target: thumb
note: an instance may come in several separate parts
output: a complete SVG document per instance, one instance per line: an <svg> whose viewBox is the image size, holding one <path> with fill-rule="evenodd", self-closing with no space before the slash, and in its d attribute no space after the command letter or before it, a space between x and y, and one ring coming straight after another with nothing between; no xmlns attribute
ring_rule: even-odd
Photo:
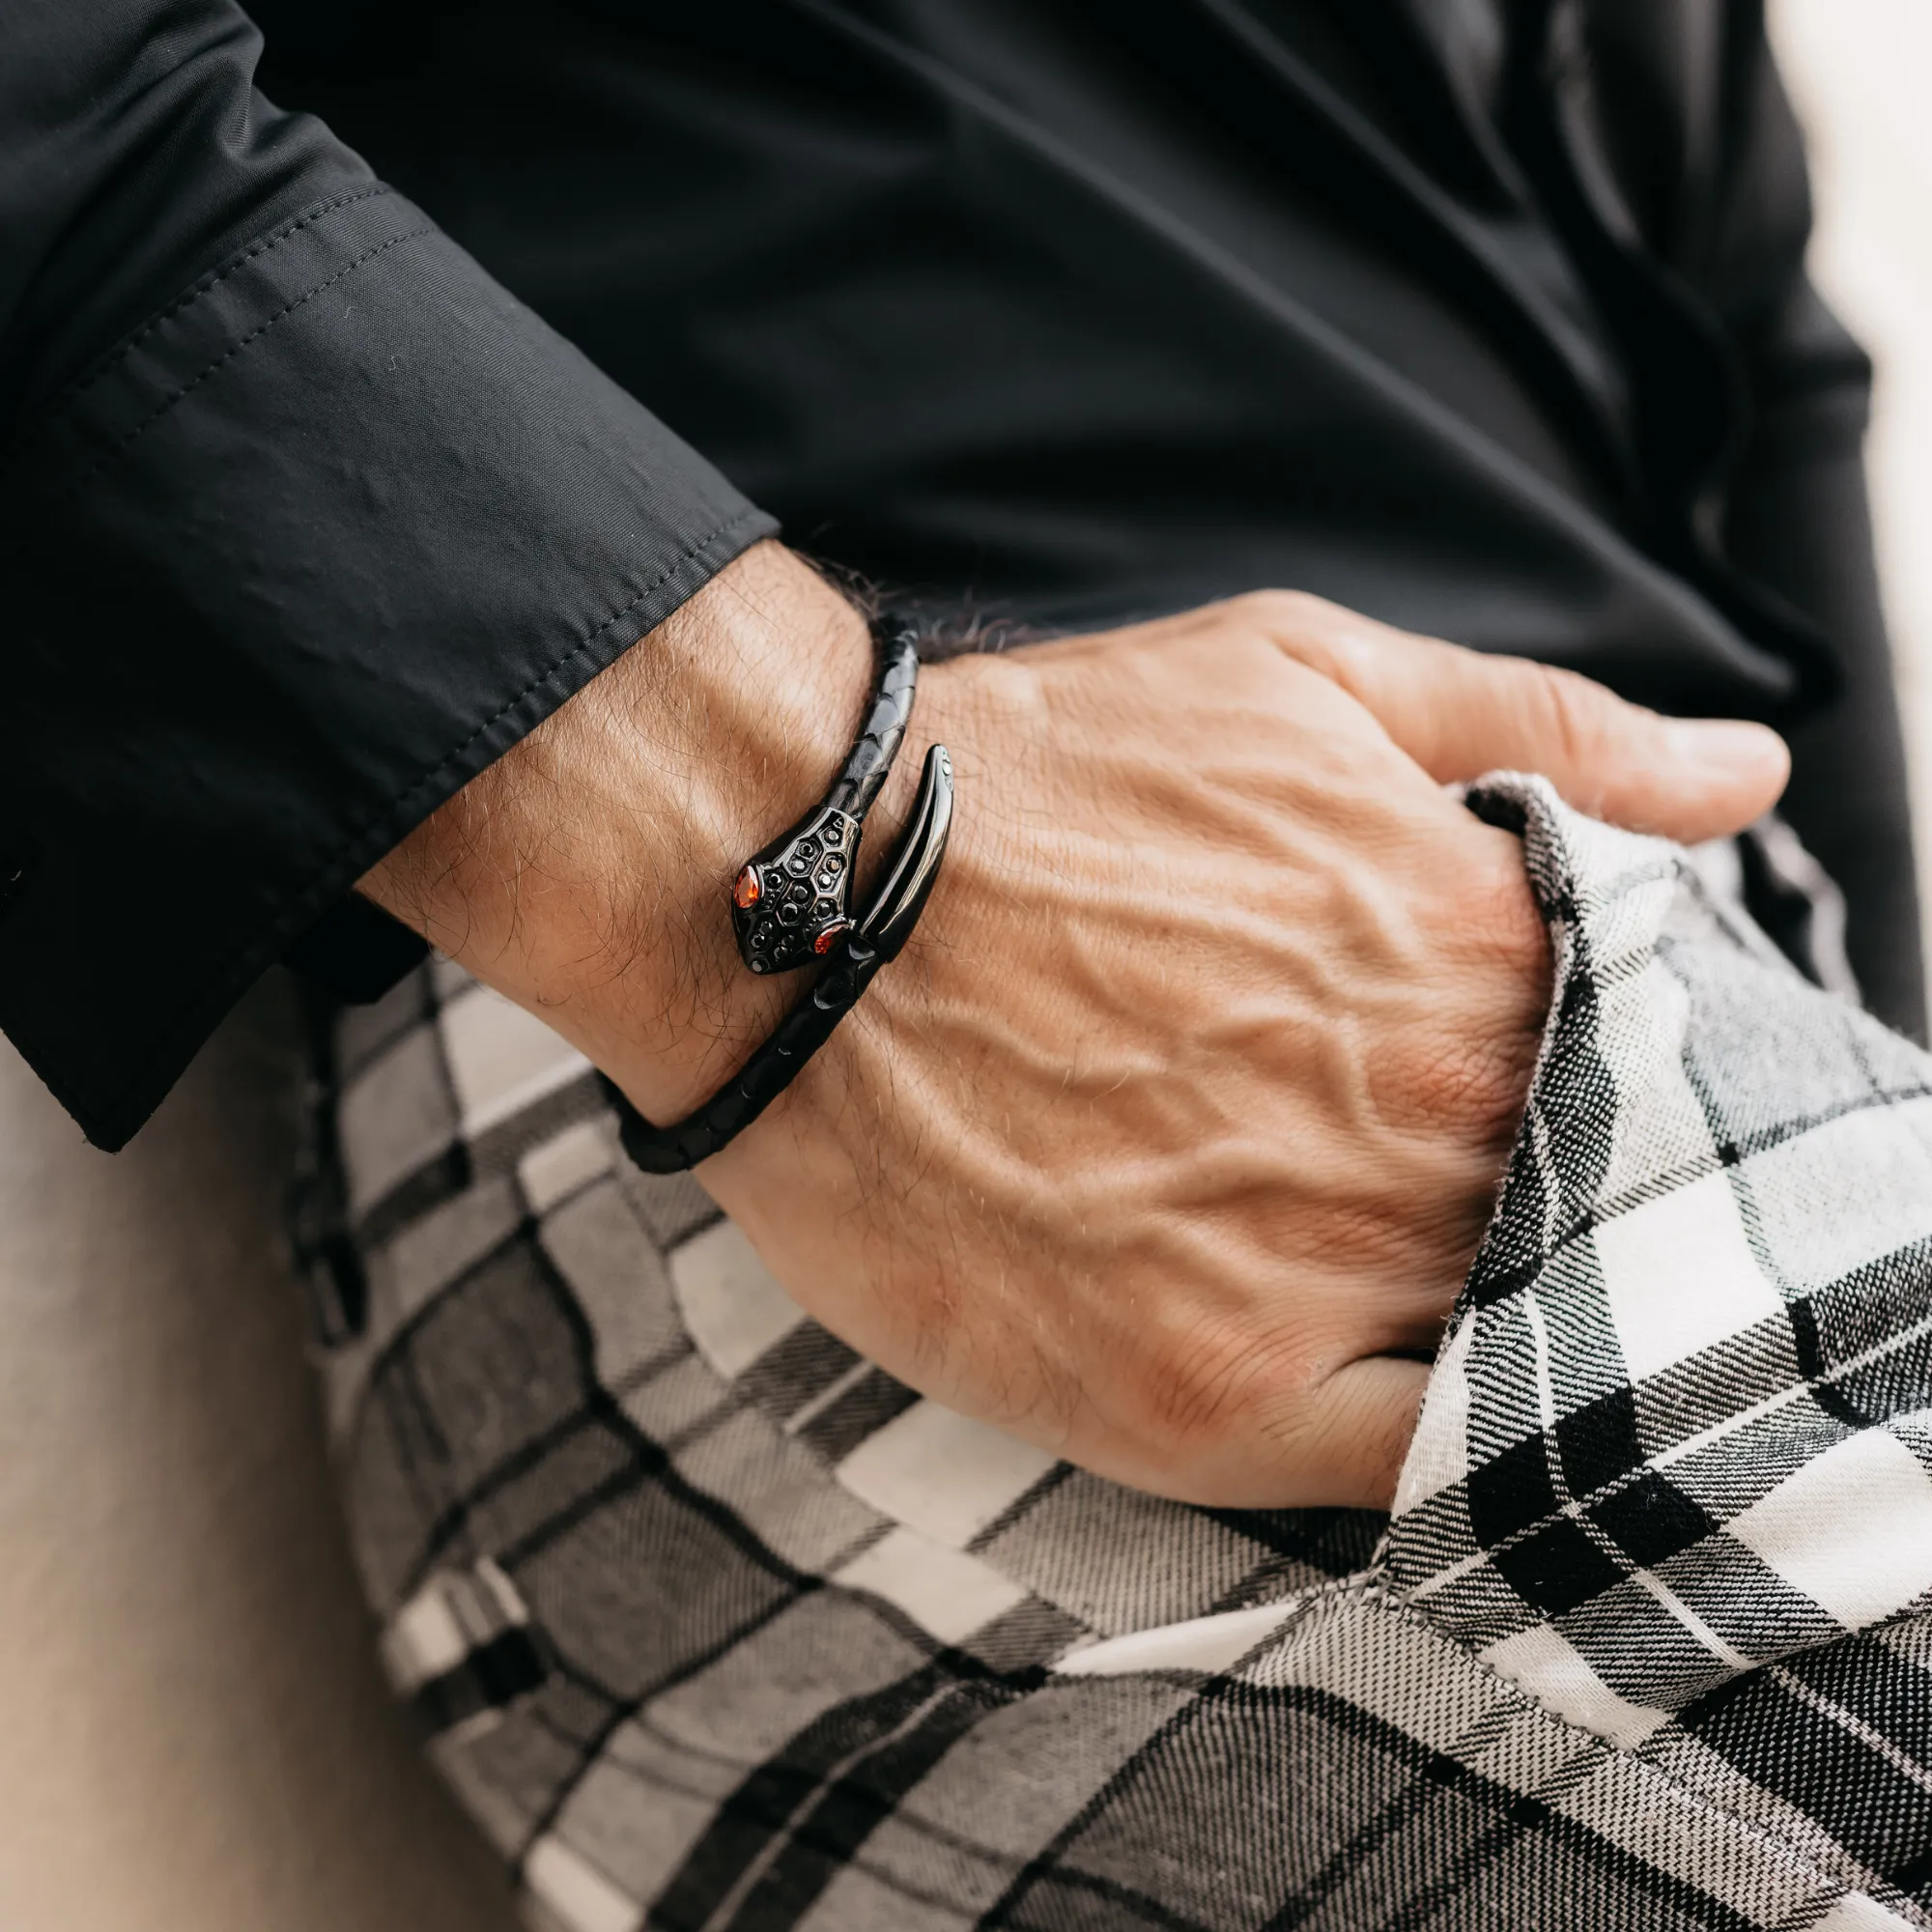
<svg viewBox="0 0 1932 1932"><path fill-rule="evenodd" d="M1747 722L1676 720L1628 702L1588 677L1522 659L1493 656L1404 633L1315 599L1294 599L1313 609L1276 637L1285 652L1333 679L1374 715L1394 742L1439 782L1465 781L1501 767L1542 774L1576 808L1615 824L1690 842L1735 833L1771 808L1790 775L1788 749L1771 728Z"/></svg>

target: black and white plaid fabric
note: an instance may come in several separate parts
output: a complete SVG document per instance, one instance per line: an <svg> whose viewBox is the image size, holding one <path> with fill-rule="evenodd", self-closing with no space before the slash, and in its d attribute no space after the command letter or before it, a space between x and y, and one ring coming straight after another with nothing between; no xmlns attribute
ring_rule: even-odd
<svg viewBox="0 0 1932 1932"><path fill-rule="evenodd" d="M1684 853L1577 818L1535 781L1493 780L1473 805L1518 830L1558 949L1557 1000L1498 1213L1454 1317L1393 1515L1196 1511L1111 1486L915 1395L806 1318L694 1182L629 1170L588 1065L536 1022L442 965L342 1021L302 1229L325 1302L329 1409L355 1539L393 1677L426 1714L442 1771L520 1873L532 1923L558 1932L939 1932L967 1926L1232 1932L1292 1927L1932 1928L1932 1061L1794 972Z"/></svg>

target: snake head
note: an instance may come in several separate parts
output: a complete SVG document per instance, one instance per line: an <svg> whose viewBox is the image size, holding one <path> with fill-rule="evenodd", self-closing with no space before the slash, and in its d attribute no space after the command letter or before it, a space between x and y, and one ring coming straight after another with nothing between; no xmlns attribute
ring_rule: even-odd
<svg viewBox="0 0 1932 1932"><path fill-rule="evenodd" d="M732 916L740 950L753 971L762 974L792 970L821 958L853 924L849 911L852 875L860 838L860 822L835 808L819 808L744 866L732 889Z"/></svg>

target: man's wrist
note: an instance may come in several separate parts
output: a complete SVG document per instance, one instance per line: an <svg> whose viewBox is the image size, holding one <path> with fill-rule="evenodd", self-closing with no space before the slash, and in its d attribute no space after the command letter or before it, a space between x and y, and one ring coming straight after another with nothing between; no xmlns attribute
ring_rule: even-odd
<svg viewBox="0 0 1932 1932"><path fill-rule="evenodd" d="M729 885L744 858L820 797L853 740L870 687L871 647L864 617L809 568L775 543L750 551L430 818L363 879L362 890L499 991L536 1011L620 1081L650 1119L675 1119L722 1084L798 995L790 982L754 980L737 959L727 909Z"/></svg>

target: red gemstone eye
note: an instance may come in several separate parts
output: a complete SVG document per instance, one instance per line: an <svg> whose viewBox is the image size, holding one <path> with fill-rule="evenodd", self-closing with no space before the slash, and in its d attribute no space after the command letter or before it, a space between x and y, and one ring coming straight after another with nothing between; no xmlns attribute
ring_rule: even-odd
<svg viewBox="0 0 1932 1932"><path fill-rule="evenodd" d="M813 952L821 956L830 952L848 928L848 922L840 922L823 928L813 939Z"/></svg>
<svg viewBox="0 0 1932 1932"><path fill-rule="evenodd" d="M756 904L761 896L761 886L755 869L748 865L740 872L734 886L733 898L735 905L742 910L748 910Z"/></svg>

